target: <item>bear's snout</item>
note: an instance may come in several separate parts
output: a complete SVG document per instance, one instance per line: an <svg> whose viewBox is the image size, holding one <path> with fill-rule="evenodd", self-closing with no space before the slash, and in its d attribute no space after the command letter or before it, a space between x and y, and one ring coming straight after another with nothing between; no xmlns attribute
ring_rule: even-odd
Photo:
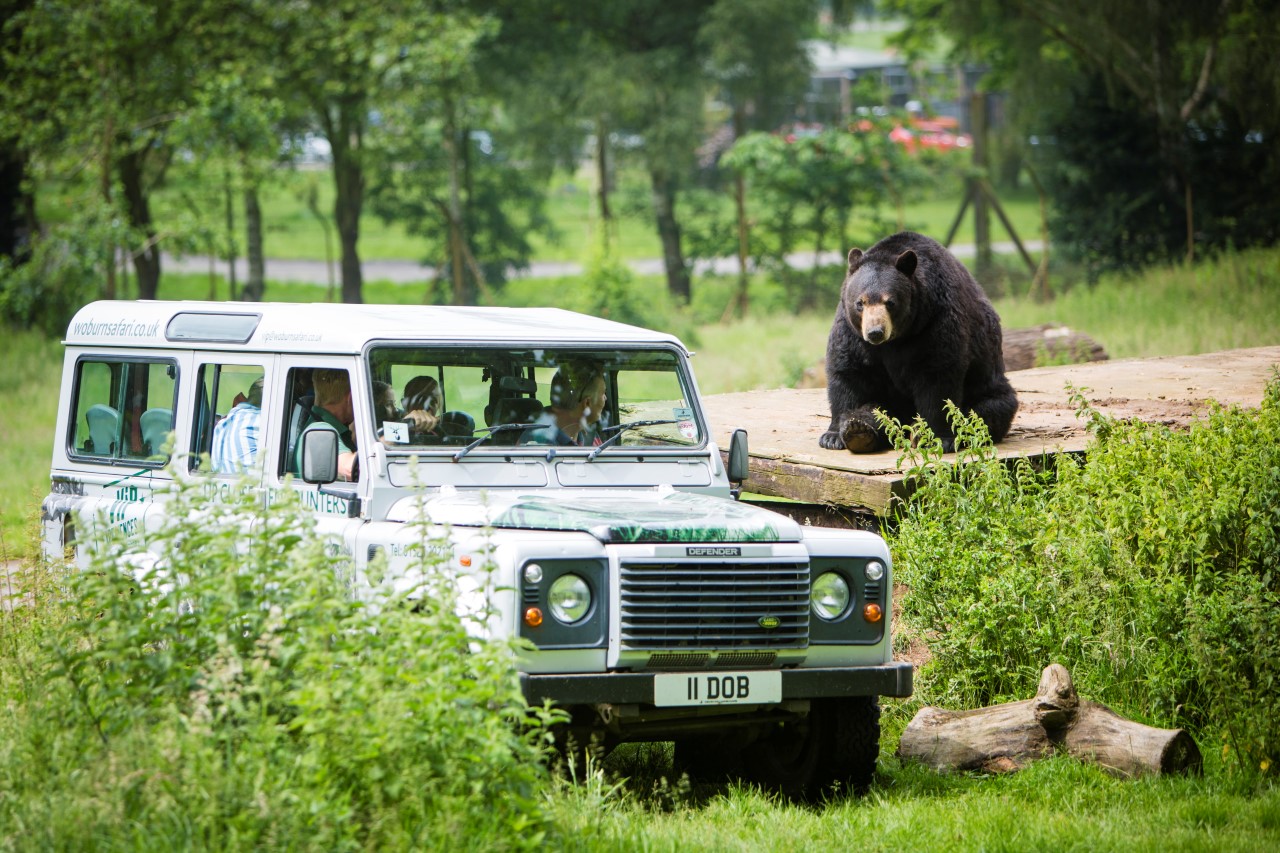
<svg viewBox="0 0 1280 853"><path fill-rule="evenodd" d="M867 305L863 308L861 323L861 336L869 343L873 345L879 345L891 339L893 330L891 317L885 305L880 304L876 305Z"/></svg>

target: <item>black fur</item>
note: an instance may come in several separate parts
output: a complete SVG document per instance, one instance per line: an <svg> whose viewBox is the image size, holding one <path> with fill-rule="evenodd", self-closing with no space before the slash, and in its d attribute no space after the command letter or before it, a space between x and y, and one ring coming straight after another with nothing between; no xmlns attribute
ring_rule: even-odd
<svg viewBox="0 0 1280 853"><path fill-rule="evenodd" d="M840 301L829 335L826 366L832 422L819 441L823 448L864 452L888 448L889 441L872 414L876 408L907 424L920 414L949 451L954 450L954 435L944 415L943 401L951 400L964 412L975 412L985 422L994 442L1005 438L1017 409L1017 397L1005 374L1000 321L993 307L968 270L941 244L918 233L902 232L883 239L865 253L851 249ZM861 334L861 312L883 304L893 327L887 342L871 344Z"/></svg>

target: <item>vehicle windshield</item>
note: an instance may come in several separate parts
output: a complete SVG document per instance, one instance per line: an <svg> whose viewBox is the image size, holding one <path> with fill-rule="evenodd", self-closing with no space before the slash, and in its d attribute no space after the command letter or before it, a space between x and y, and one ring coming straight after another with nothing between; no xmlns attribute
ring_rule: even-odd
<svg viewBox="0 0 1280 853"><path fill-rule="evenodd" d="M426 347L388 345L372 349L368 357L375 433L390 451L448 450L459 457L488 447L574 450L611 452L642 447L695 447L706 440L678 353L668 348L627 349L611 348Z"/></svg>

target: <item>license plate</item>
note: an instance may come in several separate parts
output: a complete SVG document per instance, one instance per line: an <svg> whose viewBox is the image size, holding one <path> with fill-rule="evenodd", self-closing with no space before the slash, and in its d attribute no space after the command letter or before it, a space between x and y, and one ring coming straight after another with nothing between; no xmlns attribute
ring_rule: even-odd
<svg viewBox="0 0 1280 853"><path fill-rule="evenodd" d="M781 702L781 671L770 671L699 673L666 673L656 675L654 681L654 705L663 707L769 703Z"/></svg>

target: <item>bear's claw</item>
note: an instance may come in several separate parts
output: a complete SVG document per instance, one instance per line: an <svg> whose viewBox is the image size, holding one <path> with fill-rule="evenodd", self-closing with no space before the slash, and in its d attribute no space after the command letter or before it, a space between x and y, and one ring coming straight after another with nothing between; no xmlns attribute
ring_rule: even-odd
<svg viewBox="0 0 1280 853"><path fill-rule="evenodd" d="M845 444L839 433L835 431L829 430L821 435L819 441L820 446L826 449L836 450L845 449Z"/></svg>
<svg viewBox="0 0 1280 853"><path fill-rule="evenodd" d="M878 435L874 427L855 417L848 417L842 425L840 437L843 446L852 453L863 453L875 451L880 443Z"/></svg>

